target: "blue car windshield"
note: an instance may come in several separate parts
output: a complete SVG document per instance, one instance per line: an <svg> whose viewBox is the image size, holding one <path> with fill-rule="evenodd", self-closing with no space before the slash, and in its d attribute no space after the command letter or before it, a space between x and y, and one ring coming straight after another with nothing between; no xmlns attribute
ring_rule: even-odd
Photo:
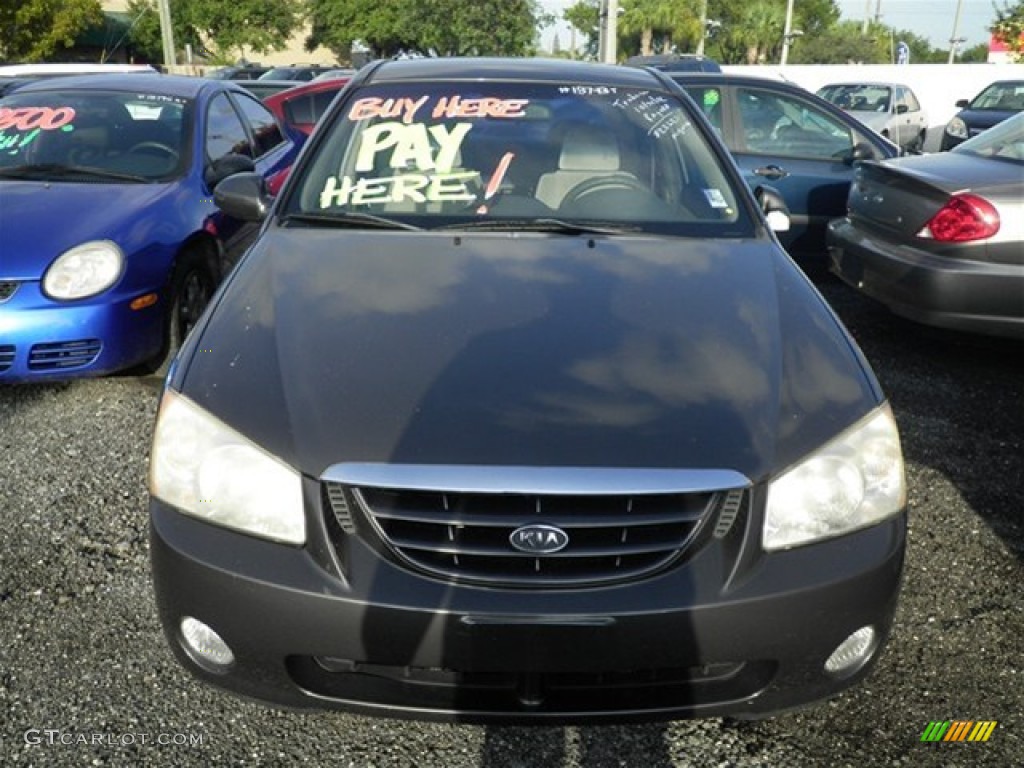
<svg viewBox="0 0 1024 768"><path fill-rule="evenodd" d="M184 173L188 145L191 105L190 100L157 94L75 89L12 94L0 101L0 180L19 176L74 181L115 182L119 180L154 181L170 179Z"/></svg>
<svg viewBox="0 0 1024 768"><path fill-rule="evenodd" d="M351 94L320 129L325 133L311 162L305 164L281 212L286 216L325 219L367 214L423 228L500 227L539 221L597 225L668 234L749 238L754 226L733 177L724 170L729 158L697 127L686 103L672 92L619 87L549 83L464 82L452 83L381 84L365 87Z"/></svg>

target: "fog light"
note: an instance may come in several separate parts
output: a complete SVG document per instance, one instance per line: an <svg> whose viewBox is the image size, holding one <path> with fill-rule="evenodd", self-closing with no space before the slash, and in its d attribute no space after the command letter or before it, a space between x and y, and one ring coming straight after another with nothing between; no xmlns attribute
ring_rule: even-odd
<svg viewBox="0 0 1024 768"><path fill-rule="evenodd" d="M228 646L218 634L210 627L204 623L192 617L184 617L180 625L182 646L194 662L208 671L213 672L224 672L234 661L234 655Z"/></svg>
<svg viewBox="0 0 1024 768"><path fill-rule="evenodd" d="M837 676L849 675L864 665L871 657L877 646L876 633L873 627L866 626L857 630L847 637L835 650L826 661L824 667L827 673Z"/></svg>

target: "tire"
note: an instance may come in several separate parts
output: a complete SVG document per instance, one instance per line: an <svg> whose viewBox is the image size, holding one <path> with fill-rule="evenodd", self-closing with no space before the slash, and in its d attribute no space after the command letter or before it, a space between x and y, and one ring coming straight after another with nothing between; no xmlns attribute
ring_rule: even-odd
<svg viewBox="0 0 1024 768"><path fill-rule="evenodd" d="M165 377L171 362L190 331L196 324L214 292L216 283L209 261L205 257L205 249L192 248L181 253L178 258L171 281L170 301L165 321L163 344L160 352L140 367L140 373Z"/></svg>
<svg viewBox="0 0 1024 768"><path fill-rule="evenodd" d="M916 154L922 153L924 149L925 139L925 131L920 131L908 147L907 152Z"/></svg>

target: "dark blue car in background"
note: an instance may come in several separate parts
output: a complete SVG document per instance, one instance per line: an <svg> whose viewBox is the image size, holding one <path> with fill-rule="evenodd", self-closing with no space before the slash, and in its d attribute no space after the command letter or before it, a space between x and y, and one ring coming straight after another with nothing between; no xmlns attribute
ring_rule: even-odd
<svg viewBox="0 0 1024 768"><path fill-rule="evenodd" d="M671 78L686 89L721 136L751 189L768 184L780 193L786 204L790 218L790 230L777 234L789 253L801 259L802 267L825 266L825 236L828 222L846 214L846 202L856 163L864 159L881 160L899 155L900 148L846 112L793 83L767 78L728 73L670 72Z"/></svg>
<svg viewBox="0 0 1024 768"><path fill-rule="evenodd" d="M941 150L945 151L950 149L1024 110L1024 80L1000 80L992 83L986 87L971 100L962 99L956 102L960 110L949 122L944 129L941 144Z"/></svg>
<svg viewBox="0 0 1024 768"><path fill-rule="evenodd" d="M196 320L218 284L256 232L254 227L225 216L213 205L213 189L227 174L252 169L272 182L291 165L298 147L260 102L233 83L192 78L130 74L68 77L27 84L0 101L0 383L53 380L106 374L127 369L161 370Z"/></svg>

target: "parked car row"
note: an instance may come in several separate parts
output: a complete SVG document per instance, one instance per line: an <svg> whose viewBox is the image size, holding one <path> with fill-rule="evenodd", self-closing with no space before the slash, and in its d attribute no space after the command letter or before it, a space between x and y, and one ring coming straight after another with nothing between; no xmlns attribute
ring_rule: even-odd
<svg viewBox="0 0 1024 768"><path fill-rule="evenodd" d="M669 76L686 89L723 140L751 188L777 192L785 204L789 228L776 234L787 248L807 269L825 264L826 226L847 214L850 184L857 166L866 160L880 161L896 157L900 149L857 119L859 100L871 96L885 118L904 118L918 110L894 108L896 102L913 100L895 84L835 84L820 91L847 108L841 108L786 82L720 73L670 72ZM349 72L330 72L331 77L297 85L292 81L241 80L238 85L253 90L264 82L276 86L273 93L264 94L264 103L277 119L285 137L293 146L301 143L351 77ZM116 353L121 331L104 340L104 357L60 352L64 344L83 340L47 340L62 356L59 365L32 368L17 358L10 343L0 361L0 381L90 375L142 364L137 348ZM160 353L153 352L153 341L143 344L150 363L163 359L165 350L173 350L190 323L179 319L179 332L171 336L172 325L167 320ZM196 317L223 271L222 266L206 274L198 303L180 310ZM20 156L14 142L29 142L32 130L16 135L16 125L4 133L9 159ZM24 78L67 74L49 64L16 74ZM280 167L268 176L269 189L276 194L288 172ZM1000 240L1015 246L1013 227L1002 223ZM110 173L100 162L82 166L83 155L76 155L77 167ZM1 277L9 287L25 277L8 270ZM97 150L105 162L116 160L114 147ZM209 202L211 186L207 181L201 198ZM5 300L4 312L14 311L18 304ZM231 242L231 262L237 256L238 242ZM1003 97L982 102L1008 104ZM983 329L986 322L971 322L974 329ZM836 271L840 268L835 259L827 264ZM84 130L76 135L80 143L88 133ZM110 136L117 136L117 126L110 125ZM152 145L146 150L151 156L159 150ZM175 301L165 289L164 302ZM218 253L229 244L218 241ZM18 89L30 82L19 78ZM77 87L71 80L60 87ZM42 269L47 257L39 256ZM78 129L78 122L64 128ZM151 69L131 66L134 71ZM17 345L24 351L32 345ZM162 278L171 280L170 270ZM185 247L185 235L178 247Z"/></svg>

